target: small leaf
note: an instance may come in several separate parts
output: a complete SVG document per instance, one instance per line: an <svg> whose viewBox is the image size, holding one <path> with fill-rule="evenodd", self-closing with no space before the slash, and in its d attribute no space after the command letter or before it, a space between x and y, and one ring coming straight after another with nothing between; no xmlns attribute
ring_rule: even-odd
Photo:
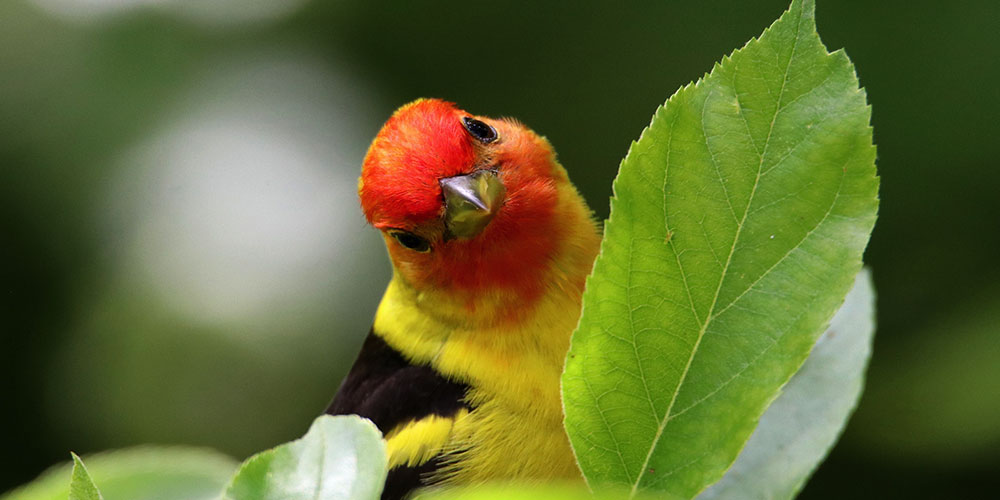
<svg viewBox="0 0 1000 500"><path fill-rule="evenodd" d="M71 453L74 462L68 498L70 500L104 500L90 476L83 462L75 453Z"/></svg>
<svg viewBox="0 0 1000 500"><path fill-rule="evenodd" d="M370 421L354 416L321 416L314 421L308 432L303 438L255 455L243 464L226 491L225 498L232 500L374 500L379 497L386 475L385 446L380 433Z"/></svg>
<svg viewBox="0 0 1000 500"><path fill-rule="evenodd" d="M749 438L762 414L802 363L852 285L876 217L878 202L869 108L848 57L842 52L828 53L816 32L813 0L794 0L786 13L760 36L722 61L702 80L679 90L657 113L621 164L600 254L587 284L581 320L574 337L563 380L566 428L581 468L589 484L626 484L632 492L655 491L690 499L723 476Z"/></svg>
<svg viewBox="0 0 1000 500"><path fill-rule="evenodd" d="M215 500L236 469L237 463L230 458L218 452L201 448L144 446L98 453L87 456L87 471L99 486L104 500ZM66 500L68 496L73 462L53 467L28 484L8 493L0 498L4 500Z"/></svg>
<svg viewBox="0 0 1000 500"><path fill-rule="evenodd" d="M824 335L820 337L806 362L784 388L782 394L768 409L733 466L720 481L698 496L698 500L731 499L783 499L793 498L828 452L844 427L862 392L865 371L870 355L874 325L874 292L869 271L863 270L858 276L852 289Z"/></svg>

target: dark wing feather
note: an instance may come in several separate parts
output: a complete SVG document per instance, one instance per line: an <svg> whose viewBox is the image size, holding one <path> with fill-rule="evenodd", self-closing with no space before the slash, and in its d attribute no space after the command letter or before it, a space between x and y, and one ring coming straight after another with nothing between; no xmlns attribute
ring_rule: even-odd
<svg viewBox="0 0 1000 500"><path fill-rule="evenodd" d="M325 413L333 415L354 414L370 419L385 434L400 424L432 415L447 417L453 416L461 409L471 409L464 401L468 385L444 378L429 366L412 364L372 330L364 342L358 357ZM414 467L397 467L390 470L388 474L382 500L399 499L415 488L427 485L421 480L437 468L437 460L432 460Z"/></svg>

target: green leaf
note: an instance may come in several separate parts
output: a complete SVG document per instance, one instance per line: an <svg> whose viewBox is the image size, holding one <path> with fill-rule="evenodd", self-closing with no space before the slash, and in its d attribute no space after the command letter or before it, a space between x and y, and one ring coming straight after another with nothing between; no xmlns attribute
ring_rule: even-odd
<svg viewBox="0 0 1000 500"><path fill-rule="evenodd" d="M660 108L621 165L600 255L587 283L581 320L572 342L563 381L566 427L583 473L590 484L623 484L634 492L661 491L689 499L722 477L739 453L763 412L802 363L850 288L875 221L878 202L869 109L850 62L842 51L829 54L816 34L813 0L797 0L764 34L723 60L699 83L682 88Z"/></svg>
<svg viewBox="0 0 1000 500"><path fill-rule="evenodd" d="M105 500L204 500L215 499L231 477L237 466L233 459L214 451L197 448L171 447L140 447L87 455L87 471L98 485ZM67 500L73 464L67 463L56 466L42 474L38 479L1 497L4 500Z"/></svg>
<svg viewBox="0 0 1000 500"><path fill-rule="evenodd" d="M68 497L69 500L104 500L97 487L91 478L83 462L76 454L71 452L72 458L74 462Z"/></svg>
<svg viewBox="0 0 1000 500"><path fill-rule="evenodd" d="M386 476L386 463L385 446L380 433L370 421L354 416L321 416L314 421L308 432L303 438L255 455L243 464L225 493L225 498L233 500L341 500L357 500L378 499Z"/></svg>
<svg viewBox="0 0 1000 500"><path fill-rule="evenodd" d="M698 500L766 498L770 499L793 498L835 442L856 405L863 388L865 371L870 355L874 325L874 292L869 271L864 270L857 276L854 286L824 335L818 340L806 362L783 389L781 396L768 408L750 439L731 468L722 479L698 496Z"/></svg>

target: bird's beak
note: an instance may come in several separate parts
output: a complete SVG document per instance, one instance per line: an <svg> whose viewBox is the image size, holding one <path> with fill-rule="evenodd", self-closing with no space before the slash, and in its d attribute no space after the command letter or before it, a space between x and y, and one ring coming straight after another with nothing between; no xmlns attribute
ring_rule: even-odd
<svg viewBox="0 0 1000 500"><path fill-rule="evenodd" d="M503 203L506 192L504 185L495 172L488 170L480 170L470 174L444 178L439 181L444 195L445 205L444 221L451 236L463 238L470 238L479 234L488 224Z"/></svg>

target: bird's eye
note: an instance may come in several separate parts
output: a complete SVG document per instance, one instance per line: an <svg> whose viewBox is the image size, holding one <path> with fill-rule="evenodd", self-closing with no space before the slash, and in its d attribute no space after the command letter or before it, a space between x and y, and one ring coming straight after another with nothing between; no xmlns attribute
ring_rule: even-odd
<svg viewBox="0 0 1000 500"><path fill-rule="evenodd" d="M463 117L462 119L463 125L469 133L482 143L487 144L496 140L498 136L496 130L491 126L483 122L470 117Z"/></svg>
<svg viewBox="0 0 1000 500"><path fill-rule="evenodd" d="M399 244L406 248L419 252L426 252L430 251L430 243L425 239L410 232L399 230L392 230L389 233Z"/></svg>

